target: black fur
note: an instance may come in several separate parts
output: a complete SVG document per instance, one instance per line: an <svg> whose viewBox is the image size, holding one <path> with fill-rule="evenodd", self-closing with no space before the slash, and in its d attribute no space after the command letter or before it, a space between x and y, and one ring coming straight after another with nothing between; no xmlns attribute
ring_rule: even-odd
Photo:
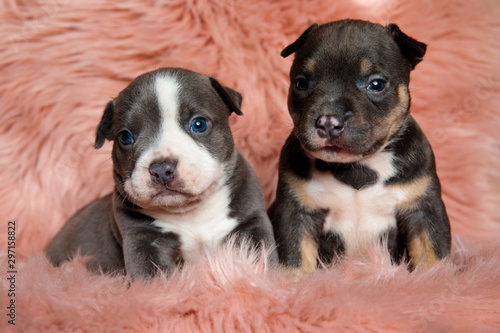
<svg viewBox="0 0 500 333"><path fill-rule="evenodd" d="M414 239L422 242L412 246L424 246L419 253L432 253L435 259L430 258L428 264L445 257L450 253L451 239L449 222L441 196L441 190L432 150L424 134L410 114L410 100L408 90L410 72L422 60L426 50L426 45L406 35L394 23L385 27L365 21L345 20L309 27L297 40L285 48L280 55L285 57L296 52L290 72L288 107L295 127L282 148L279 165L279 178L275 201L269 211L274 227L281 263L293 267L302 267L300 243L306 233L312 237L318 249L318 261L329 263L336 257L341 257L346 250L344 241L340 235L324 229L325 219L330 212L325 208L301 207L302 203L308 203L307 193L302 193L303 182L311 181L316 173L328 172L339 181L357 191L366 189L380 181L380 176L362 161L366 158L379 152L392 153L395 175L384 181L383 186L411 186L419 181L426 182L425 193L421 195L417 191L415 201L394 209L395 226L378 236L386 242L393 261L411 260L410 244ZM342 134L322 144L317 137L317 120L324 116L335 117L344 124ZM373 80L381 80L385 85L382 91L376 92L368 88ZM333 155L331 151L349 152L352 160L336 160L341 155ZM412 267L419 263L411 262ZM427 236L431 244L427 244Z"/></svg>
<svg viewBox="0 0 500 333"><path fill-rule="evenodd" d="M219 82L215 79L211 77L210 81L213 87L222 99L223 101L230 111L235 113L238 115L243 115L241 109L242 97L239 93L232 89L226 87L222 87ZM228 94L228 90L232 96L232 97Z"/></svg>
<svg viewBox="0 0 500 333"><path fill-rule="evenodd" d="M111 140L113 139L111 135L113 118L115 105L115 100L112 100L107 104L103 114L99 125L96 131L96 138L94 146L97 149L101 148L104 144L106 139Z"/></svg>
<svg viewBox="0 0 500 333"><path fill-rule="evenodd" d="M405 56L409 61L411 65L411 69L414 69L417 64L422 61L426 51L427 46L423 43L416 40L410 37L403 33L397 25L393 24L390 24L385 27L391 34Z"/></svg>
<svg viewBox="0 0 500 333"><path fill-rule="evenodd" d="M280 55L285 58L294 53L303 46L303 45L307 40L307 38L311 31L312 31L318 27L318 25L316 24L312 24L295 42L289 45L284 49L283 50Z"/></svg>
<svg viewBox="0 0 500 333"><path fill-rule="evenodd" d="M329 265L337 258L341 258L345 251L344 244L342 238L334 232L330 231L325 233L321 233L319 241L318 256L318 266L322 264Z"/></svg>
<svg viewBox="0 0 500 333"><path fill-rule="evenodd" d="M365 166L358 163L338 163L332 162L328 163L321 160L317 159L315 165L317 170L322 171L330 171L335 178L343 183L352 187L357 190L361 189L361 188L375 184L377 181L378 177L377 173L368 167Z"/></svg>

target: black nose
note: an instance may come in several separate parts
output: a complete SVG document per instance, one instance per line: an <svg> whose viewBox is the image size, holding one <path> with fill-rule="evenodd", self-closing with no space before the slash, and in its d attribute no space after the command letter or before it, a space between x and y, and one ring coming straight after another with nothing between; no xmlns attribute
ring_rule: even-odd
<svg viewBox="0 0 500 333"><path fill-rule="evenodd" d="M340 118L333 116L328 115L326 116L320 116L317 120L316 125L319 137L332 140L340 136L343 131L345 126L344 121Z"/></svg>
<svg viewBox="0 0 500 333"><path fill-rule="evenodd" d="M154 182L159 184L164 185L168 184L174 178L174 174L176 169L177 161L175 160L164 160L166 161L157 162L150 164L149 170L151 177Z"/></svg>

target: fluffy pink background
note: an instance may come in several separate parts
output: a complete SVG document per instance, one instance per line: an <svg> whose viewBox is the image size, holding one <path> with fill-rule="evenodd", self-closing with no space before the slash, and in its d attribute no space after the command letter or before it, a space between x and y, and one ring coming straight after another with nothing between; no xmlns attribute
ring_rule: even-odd
<svg viewBox="0 0 500 333"><path fill-rule="evenodd" d="M493 0L459 1L378 1L368 0L308 1L218 0L109 2L81 0L3 0L0 16L0 139L0 222L0 273L5 276L7 269L7 221L16 220L17 306L17 327L7 325L6 313L8 284L2 277L0 297L0 330L32 332L83 331L256 331L319 331L326 329L372 331L500 331L500 172L500 4ZM297 283L282 270L268 270L263 261L246 259L226 248L211 258L202 258L169 279L160 278L149 285L133 284L130 288L122 278L90 275L78 260L58 270L50 266L40 252L67 219L80 206L112 190L110 144L97 151L93 149L94 131L105 105L138 74L161 67L178 66L215 76L223 83L242 92L244 116L230 119L237 145L256 169L269 204L274 195L278 153L292 126L285 105L291 59L282 59L278 53L313 22L323 23L342 18L360 18L382 23L396 22L404 32L428 44L428 52L411 77L412 111L433 145L454 236L454 269L440 267L426 274L408 274L403 267L391 267L385 254L374 248L372 260L363 263L348 261L339 267L324 270Z"/></svg>

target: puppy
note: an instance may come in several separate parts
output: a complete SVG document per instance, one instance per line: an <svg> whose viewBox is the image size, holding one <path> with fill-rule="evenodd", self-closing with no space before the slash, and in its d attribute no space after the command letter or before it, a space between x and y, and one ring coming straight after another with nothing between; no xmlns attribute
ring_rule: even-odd
<svg viewBox="0 0 500 333"><path fill-rule="evenodd" d="M451 244L450 225L441 196L440 182L437 176L434 156L428 141L410 113L410 96L408 88L410 73L422 59L426 50L426 45L406 35L394 23L386 26L355 20L344 20L321 25L313 25L280 53L284 58L296 52L290 74L288 105L294 127L281 152L279 166L279 177L276 201L269 211L273 224L281 263L299 269L301 273L313 273L319 262L331 265L332 259L345 257L362 258L375 243L385 240L394 262L409 261L409 269L428 269L449 254Z"/></svg>
<svg viewBox="0 0 500 333"><path fill-rule="evenodd" d="M47 256L56 266L78 253L91 257L86 266L93 271L129 273L133 279L151 277L159 271L171 272L180 264L216 247L219 243L233 236L238 240L248 238L256 247L270 249L270 261L277 261L272 226L266 213L263 196L256 175L234 145L228 119L232 112L240 115L241 97L236 91L222 86L214 79L187 70L176 68L164 68L139 76L114 99L107 104L97 130L95 148L102 148L106 139L113 141L112 159L115 190L110 194L87 205L70 218L48 247Z"/></svg>

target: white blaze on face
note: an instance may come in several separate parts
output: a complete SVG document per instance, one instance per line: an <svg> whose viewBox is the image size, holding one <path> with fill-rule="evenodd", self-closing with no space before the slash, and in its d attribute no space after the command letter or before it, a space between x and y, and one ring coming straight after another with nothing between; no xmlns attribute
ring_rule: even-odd
<svg viewBox="0 0 500 333"><path fill-rule="evenodd" d="M181 124L180 117L180 101L181 85L173 76L159 75L155 78L154 87L160 113L160 119L151 119L152 122L160 122L159 133L141 133L141 135L154 135L156 139L150 147L142 153L135 165L131 178L125 181L124 187L126 192L131 197L133 202L145 208L158 208L181 207L190 202L205 197L218 189L221 183L222 167L209 152L192 137L186 131ZM176 177L171 189L180 192L176 194L161 194L162 188L152 181L149 170L151 163L171 159L177 160Z"/></svg>

